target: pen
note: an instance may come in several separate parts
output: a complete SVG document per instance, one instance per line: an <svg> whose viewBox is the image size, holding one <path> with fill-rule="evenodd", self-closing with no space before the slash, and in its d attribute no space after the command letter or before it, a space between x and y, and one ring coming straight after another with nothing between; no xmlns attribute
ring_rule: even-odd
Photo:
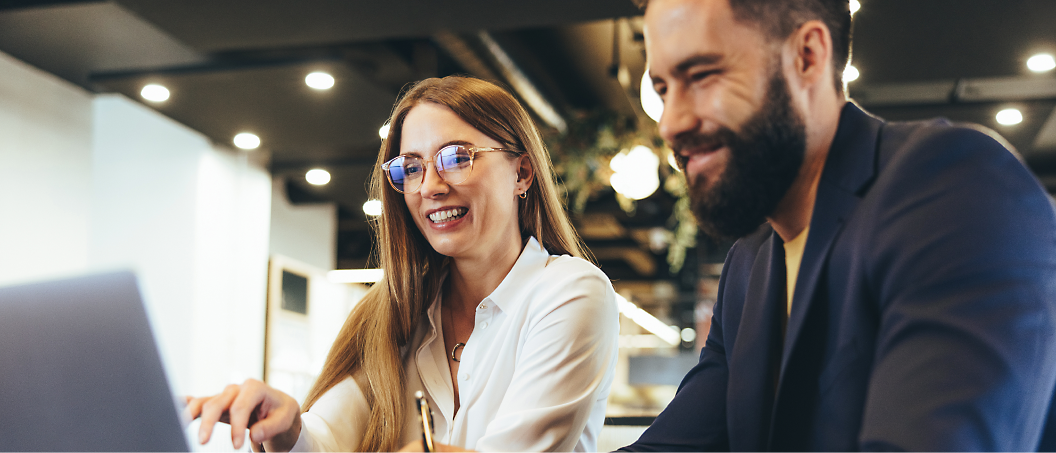
<svg viewBox="0 0 1056 453"><path fill-rule="evenodd" d="M431 410L428 402L421 391L417 391L415 395L422 427L422 439L423 447L425 452L435 452L432 436L433 436L433 423Z"/></svg>

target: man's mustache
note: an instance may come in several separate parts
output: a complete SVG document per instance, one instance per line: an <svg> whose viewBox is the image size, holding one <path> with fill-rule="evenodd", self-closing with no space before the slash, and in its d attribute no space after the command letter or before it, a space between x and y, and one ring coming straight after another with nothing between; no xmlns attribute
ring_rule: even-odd
<svg viewBox="0 0 1056 453"><path fill-rule="evenodd" d="M713 132L709 133L695 132L690 132L682 134L675 138L676 139L668 144L674 152L674 157L683 171L685 171L685 166L688 161L688 156L683 156L682 151L688 149L716 149L730 143L732 138L736 136L734 132L727 128L721 128Z"/></svg>

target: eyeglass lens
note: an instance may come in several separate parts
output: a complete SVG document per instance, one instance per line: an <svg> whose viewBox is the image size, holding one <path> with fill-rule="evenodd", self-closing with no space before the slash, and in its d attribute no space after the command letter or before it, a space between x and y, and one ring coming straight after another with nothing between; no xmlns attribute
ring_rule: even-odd
<svg viewBox="0 0 1056 453"><path fill-rule="evenodd" d="M440 150L434 158L438 173L447 182L453 184L464 182L468 178L472 165L472 153L466 148L462 146L448 146ZM419 189L424 178L425 172L425 163L420 157L407 155L409 156L400 156L389 162L388 175L393 185L399 192L406 193L413 192Z"/></svg>

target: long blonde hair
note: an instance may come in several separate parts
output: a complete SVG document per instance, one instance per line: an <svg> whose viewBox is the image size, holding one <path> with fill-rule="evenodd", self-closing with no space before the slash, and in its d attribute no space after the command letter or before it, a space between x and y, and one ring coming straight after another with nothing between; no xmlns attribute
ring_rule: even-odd
<svg viewBox="0 0 1056 453"><path fill-rule="evenodd" d="M519 200L519 221L522 237L535 236L550 253L584 257L584 249L568 218L558 195L551 162L538 130L526 111L508 92L489 82L467 77L427 78L416 84L402 96L391 114L388 137L382 143L370 184L371 198L383 200L382 215L371 222L376 239L375 256L386 274L352 310L329 353L322 371L307 397L302 410L307 411L326 391L349 376L355 376L371 407L368 424L357 451L393 451L398 450L405 417L405 379L400 349L411 341L420 319L440 289L442 270L446 264L445 258L432 248L411 219L403 195L390 188L380 165L399 154L402 127L409 110L422 103L432 103L447 107L467 123L507 148L525 151L536 174L525 199Z"/></svg>

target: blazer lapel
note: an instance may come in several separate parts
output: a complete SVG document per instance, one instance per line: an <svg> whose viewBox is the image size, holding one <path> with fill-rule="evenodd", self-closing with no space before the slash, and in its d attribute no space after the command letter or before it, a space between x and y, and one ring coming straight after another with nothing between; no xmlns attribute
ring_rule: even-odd
<svg viewBox="0 0 1056 453"><path fill-rule="evenodd" d="M770 420L781 357L782 325L784 321L785 289L784 251L779 237L771 231L770 236L759 248L751 269L745 295L745 301L762 301L762 303L745 303L738 328L737 339L730 354L728 387L729 395L738 395L737 404L728 406L728 420L730 436L730 448L734 451L763 451L770 428Z"/></svg>
<svg viewBox="0 0 1056 453"><path fill-rule="evenodd" d="M839 234L845 221L854 211L861 194L874 179L876 171L878 135L883 123L849 102L843 108L839 126L828 156L818 188L808 236L794 293L783 350L773 424L776 428L783 418L796 418L791 414L799 414L795 424L808 422L802 415L803 403L794 400L810 397L803 390L795 387L795 379L789 382L790 363L802 357L806 360L820 360L821 352L812 350L795 355L802 348L814 349L816 341L823 341L826 319L810 319L812 306L829 303L818 292L832 246ZM818 365L797 362L794 369L811 369ZM771 442L777 442L780 436L772 431ZM790 417L782 417L784 410L783 406L788 407ZM790 446L771 444L770 448L781 448ZM818 313L817 317L825 318L825 313ZM818 310L825 311L822 305Z"/></svg>

